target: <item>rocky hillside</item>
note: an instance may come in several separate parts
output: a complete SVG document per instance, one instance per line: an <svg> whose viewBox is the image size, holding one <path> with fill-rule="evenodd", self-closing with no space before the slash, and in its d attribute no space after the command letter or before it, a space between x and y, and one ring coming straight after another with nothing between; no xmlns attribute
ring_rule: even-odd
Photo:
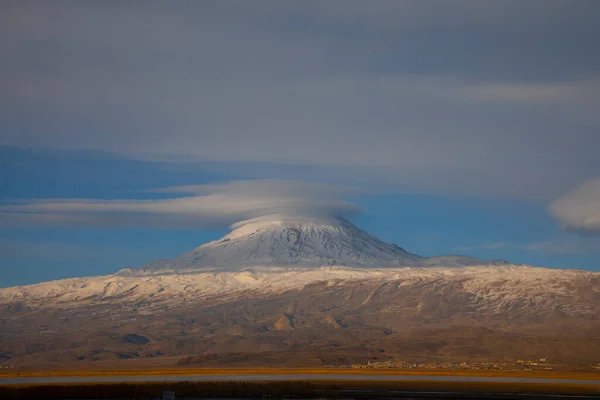
<svg viewBox="0 0 600 400"><path fill-rule="evenodd" d="M170 356L196 356L208 365L233 362L229 357L240 357L247 362L260 364L267 355L286 365L325 364L338 361L359 361L373 358L454 360L547 357L569 363L595 362L600 354L600 320L600 273L512 266L499 267L364 269L339 267L307 268L260 268L237 272L213 272L132 277L114 276L74 279L0 291L0 362L18 364Z"/></svg>

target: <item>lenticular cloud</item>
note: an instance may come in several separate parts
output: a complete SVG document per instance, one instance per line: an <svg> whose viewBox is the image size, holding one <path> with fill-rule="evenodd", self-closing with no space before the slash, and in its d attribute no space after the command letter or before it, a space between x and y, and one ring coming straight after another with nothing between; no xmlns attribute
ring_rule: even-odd
<svg viewBox="0 0 600 400"><path fill-rule="evenodd" d="M550 213L562 224L565 229L574 230L586 233L595 234L600 234L600 179L596 179L586 183L575 190L552 202L549 207Z"/></svg>
<svg viewBox="0 0 600 400"><path fill-rule="evenodd" d="M148 200L54 199L34 200L0 206L0 225L81 225L104 226L184 227L231 224L242 220L275 214L309 216L315 218L337 216L347 216L360 211L358 207L343 198L357 192L348 187L318 183L276 180L251 180L247 181L234 181L218 184L171 187L151 190L158 193L182 194L182 197Z"/></svg>

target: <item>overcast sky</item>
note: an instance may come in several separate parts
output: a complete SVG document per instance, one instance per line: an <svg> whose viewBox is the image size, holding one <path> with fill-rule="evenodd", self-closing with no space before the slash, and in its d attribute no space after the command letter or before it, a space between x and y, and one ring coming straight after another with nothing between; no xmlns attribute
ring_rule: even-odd
<svg viewBox="0 0 600 400"><path fill-rule="evenodd" d="M51 180L69 180L54 167L79 154L102 154L137 163L147 170L185 169L186 179L147 180L140 191L178 185L220 184L217 192L173 194L152 200L156 225L165 223L165 209L189 200L199 223L256 215L256 209L237 199L232 212L204 207L233 180L250 179L286 181L342 185L356 191L314 196L316 209L369 214L373 211L351 197L358 194L429 196L477 201L504 201L536 205L555 225L556 232L539 232L544 237L567 234L569 246L583 249L600 264L600 180L600 50L600 1L513 1L381 1L377 0L275 1L38 1L8 0L0 3L0 143L8 153L24 148L36 150L3 163L4 174L12 177L3 197L12 200L0 207L0 226L57 222L74 216L56 216L56 207L79 207L78 218L93 220L98 207L124 207L123 196L89 196L85 190L68 192L68 199L54 200L52 210L45 199L66 197L60 190L49 188L28 199L22 189L40 183L24 172L24 164L38 163L54 150ZM285 183L276 194L276 209L310 203ZM512 238L501 238L496 242L476 245L464 243L463 248L487 247L491 251ZM144 196L129 193L127 207L139 207ZM16 215L32 209L36 217ZM249 188L232 185L246 196ZM11 265L20 258L11 252ZM575 258L567 267L578 267Z"/></svg>

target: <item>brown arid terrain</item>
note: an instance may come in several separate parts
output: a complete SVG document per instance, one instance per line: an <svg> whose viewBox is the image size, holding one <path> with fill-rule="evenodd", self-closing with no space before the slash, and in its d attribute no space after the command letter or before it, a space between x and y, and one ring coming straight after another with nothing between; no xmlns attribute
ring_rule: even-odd
<svg viewBox="0 0 600 400"><path fill-rule="evenodd" d="M172 301L150 305L140 300L129 302L125 295L118 301L46 306L21 303L0 305L0 354L5 364L19 366L81 362L169 357L174 364L213 367L239 367L262 366L287 367L341 365L391 360L446 363L546 359L553 363L575 366L600 363L600 321L596 312L599 279L595 275L586 287L573 289L578 296L558 299L563 303L550 307L542 307L525 297L493 312L471 301L474 294L465 290L465 280L420 279L399 289L397 282L362 281L347 283L315 282L299 289L266 296L250 292L241 293L232 299L215 297L201 301L180 301L175 307ZM142 312L146 307L153 307L153 313ZM574 313L575 305L584 311Z"/></svg>

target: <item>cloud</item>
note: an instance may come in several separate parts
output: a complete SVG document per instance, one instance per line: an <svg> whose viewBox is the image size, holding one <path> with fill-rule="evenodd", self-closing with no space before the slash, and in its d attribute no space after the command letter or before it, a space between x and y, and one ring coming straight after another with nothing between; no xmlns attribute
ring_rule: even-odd
<svg viewBox="0 0 600 400"><path fill-rule="evenodd" d="M583 81L509 84L511 83L500 84L486 83L471 86L465 85L463 88L463 95L469 99L483 101L500 101L512 103L520 103L518 102L549 104L555 103L564 105L570 102L579 102L583 103L597 99L600 88L600 79L591 79ZM457 93L461 90L457 88Z"/></svg>
<svg viewBox="0 0 600 400"><path fill-rule="evenodd" d="M600 179L596 179L587 182L578 188L555 200L548 207L549 212L560 222L564 229L576 231L589 234L600 234Z"/></svg>
<svg viewBox="0 0 600 400"><path fill-rule="evenodd" d="M33 260L34 259L40 259L46 261L66 261L86 257L97 256L98 249L88 246L72 243L64 243L44 241L27 241L7 239L0 238L0 257L5 260L13 258Z"/></svg>
<svg viewBox="0 0 600 400"><path fill-rule="evenodd" d="M480 245L472 246L458 246L453 249L459 251L484 250L492 250L505 248L508 244L507 242L503 241L497 241L499 242L494 242Z"/></svg>
<svg viewBox="0 0 600 400"><path fill-rule="evenodd" d="M4 5L0 14L0 80L0 143L15 146L102 150L139 158L157 157L227 163L263 163L261 177L278 177L280 164L315 167L313 178L330 174L345 178L396 185L421 191L550 198L565 190L571 182L589 179L591 170L600 170L598 125L600 58L595 37L600 37L600 9L588 1L573 6L562 1L492 2L455 1L444 6L434 1L293 1L223 1L169 3L149 1L138 7L122 2L77 3L47 2L30 7L25 0Z"/></svg>
<svg viewBox="0 0 600 400"><path fill-rule="evenodd" d="M454 247L454 250L467 252L477 250L495 250L499 249L516 250L524 250L528 252L535 252L556 255L574 254L578 255L593 254L600 252L600 239L593 237L583 237L585 238L568 239L570 238L562 239L558 238L549 240L540 241L524 244L520 244L512 242L501 241L469 246L460 246Z"/></svg>
<svg viewBox="0 0 600 400"><path fill-rule="evenodd" d="M600 250L600 242L594 238L589 238L581 240L554 240L530 243L521 247L524 250L549 254L574 254L581 255L598 253Z"/></svg>
<svg viewBox="0 0 600 400"><path fill-rule="evenodd" d="M495 250L499 249L522 250L529 252L534 252L555 255L578 255L595 254L600 252L600 242L597 238L590 237L586 238L549 240L534 242L526 244L520 244L503 241L493 242L480 245L454 247L454 250L467 252L477 250Z"/></svg>
<svg viewBox="0 0 600 400"><path fill-rule="evenodd" d="M154 192L171 193L188 193L193 195L174 198L147 200L56 199L49 199L25 201L0 206L0 225L51 225L117 227L122 226L165 227L197 227L228 224L242 220L273 214L279 214L318 217L351 215L360 211L358 206L342 199L357 192L353 189L337 185L329 185L316 183L270 180L254 180L252 181L235 181L219 184L183 186L158 189Z"/></svg>

